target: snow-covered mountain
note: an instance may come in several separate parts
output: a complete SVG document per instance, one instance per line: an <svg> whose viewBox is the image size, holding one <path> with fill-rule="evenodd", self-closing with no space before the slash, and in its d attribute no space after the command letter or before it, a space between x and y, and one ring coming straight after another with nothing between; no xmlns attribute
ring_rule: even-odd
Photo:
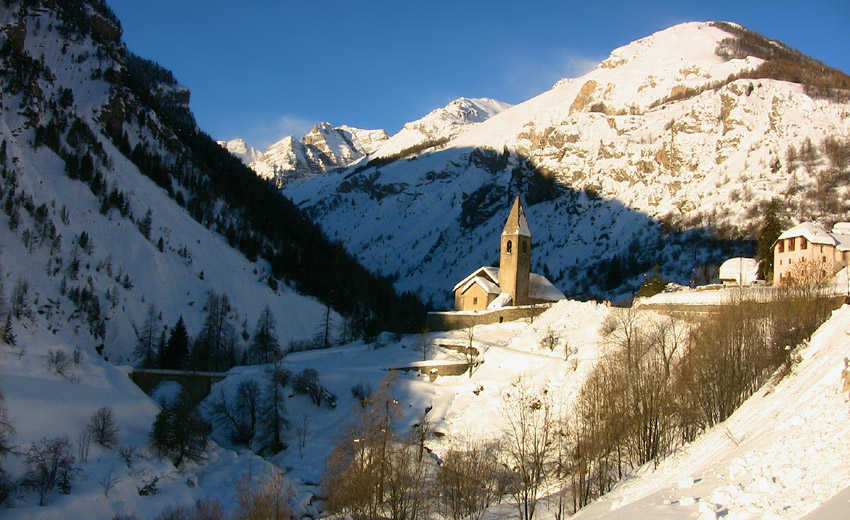
<svg viewBox="0 0 850 520"><path fill-rule="evenodd" d="M460 98L441 108L436 109L420 119L406 124L400 131L390 138L384 130L365 130L344 125L339 127L323 122L313 127L310 132L299 140L292 136L285 137L272 145L263 153L259 154L242 139L218 142L264 178L272 180L277 186L307 180L318 174L351 166L366 158L386 158L402 153L432 149L446 143L450 139L506 109L512 105L489 99L472 99Z"/></svg>
<svg viewBox="0 0 850 520"><path fill-rule="evenodd" d="M228 141L217 141L218 144L223 147L229 152L239 158L244 164L248 165L258 160L262 154L261 151L247 144L245 140L240 138L236 138Z"/></svg>
<svg viewBox="0 0 850 520"><path fill-rule="evenodd" d="M449 288L474 268L498 259L498 230L516 193L525 197L534 240L534 270L549 275L567 294L612 297L634 288L651 265L660 264L662 275L687 283L694 268L706 262L719 264L728 254L750 253L767 201L778 196L785 219L839 219L846 211L847 179L827 173L847 166L830 158L828 139L839 149L847 148L850 78L776 42L729 23L687 23L664 30L613 51L596 69L581 77L561 80L550 90L455 133L432 121L452 121L452 117L431 114L427 124L410 124L378 150L370 164L284 187L285 193L321 221L325 230L369 266L397 279L397 287L412 290L442 306L450 305ZM412 153L397 153L415 140L392 144L422 129L439 149L414 148ZM387 255L386 250L405 251L404 255Z"/></svg>
<svg viewBox="0 0 850 520"><path fill-rule="evenodd" d="M374 152L375 157L391 157L398 154L403 154L405 150L417 149L419 152L441 146L453 138L511 107L510 104L487 98L459 98L440 108L435 109L420 119L405 124L401 130L390 138L379 148Z"/></svg>
<svg viewBox="0 0 850 520"><path fill-rule="evenodd" d="M243 139L236 139L229 141L218 141L218 143L240 159L262 177L273 181L275 185L280 186L292 182L307 180L315 175L334 169L347 167L375 151L388 137L384 130L364 130L348 126L334 127L328 123L324 122L314 126L308 134L297 140L292 136L287 136L273 144L264 153L247 145Z"/></svg>

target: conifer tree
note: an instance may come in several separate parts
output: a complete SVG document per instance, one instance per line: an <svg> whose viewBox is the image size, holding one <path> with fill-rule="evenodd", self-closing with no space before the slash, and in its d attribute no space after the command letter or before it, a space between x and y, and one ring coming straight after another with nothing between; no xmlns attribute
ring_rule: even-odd
<svg viewBox="0 0 850 520"><path fill-rule="evenodd" d="M251 346L251 349L254 362L263 364L268 363L277 358L280 354L280 348L276 332L276 327L274 318L268 305L263 310L257 322Z"/></svg>
<svg viewBox="0 0 850 520"><path fill-rule="evenodd" d="M5 322L0 326L0 339L6 344L12 346L16 346L16 337L13 331L12 327L11 318L11 314L7 312Z"/></svg>
<svg viewBox="0 0 850 520"><path fill-rule="evenodd" d="M764 219L758 239L756 248L757 260L760 260L759 269L759 277L766 280L770 280L772 278L774 267L772 245L782 232L782 224L779 213L780 211L778 199L774 198L768 202L764 215Z"/></svg>
<svg viewBox="0 0 850 520"><path fill-rule="evenodd" d="M266 381L264 391L262 407L260 411L259 422L262 437L260 441L262 451L273 454L287 448L283 438L284 429L289 425L286 415L284 388L291 374L278 358L266 371Z"/></svg>
<svg viewBox="0 0 850 520"><path fill-rule="evenodd" d="M184 367L189 351L190 340L182 316L181 316L173 328L172 328L164 348L159 350L159 367L169 369L180 369Z"/></svg>
<svg viewBox="0 0 850 520"><path fill-rule="evenodd" d="M194 369L220 371L233 366L238 358L236 342L236 332L232 320L235 314L235 309L230 305L229 297L225 294L219 295L211 291L208 296L204 309L207 313L204 322L203 327L192 348L192 365Z"/></svg>
<svg viewBox="0 0 850 520"><path fill-rule="evenodd" d="M150 239L151 232L152 228L152 211L149 207L142 219L138 221L137 225L139 230L146 239Z"/></svg>
<svg viewBox="0 0 850 520"><path fill-rule="evenodd" d="M150 368L156 364L157 344L160 332L160 328L158 314L154 305L150 304L145 314L144 322L137 334L137 343L133 353L134 357L139 360L141 367Z"/></svg>

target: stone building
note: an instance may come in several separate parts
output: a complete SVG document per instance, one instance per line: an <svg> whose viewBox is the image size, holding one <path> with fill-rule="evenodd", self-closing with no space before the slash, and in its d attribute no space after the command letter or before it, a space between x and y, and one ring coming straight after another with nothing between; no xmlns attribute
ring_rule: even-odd
<svg viewBox="0 0 850 520"><path fill-rule="evenodd" d="M839 271L850 263L850 223L842 222L836 223L831 232L828 232L813 222L804 222L782 233L772 246L774 257L774 285L783 285L796 270L800 271L805 263L806 270L810 272L814 270L820 271L820 279L830 279Z"/></svg>
<svg viewBox="0 0 850 520"><path fill-rule="evenodd" d="M453 289L456 311L480 311L511 306L519 306L554 302L565 298L564 294L556 288L544 276L530 272L532 248L531 234L520 197L516 198L501 235L500 246L500 263L498 268L482 266L460 281Z"/></svg>

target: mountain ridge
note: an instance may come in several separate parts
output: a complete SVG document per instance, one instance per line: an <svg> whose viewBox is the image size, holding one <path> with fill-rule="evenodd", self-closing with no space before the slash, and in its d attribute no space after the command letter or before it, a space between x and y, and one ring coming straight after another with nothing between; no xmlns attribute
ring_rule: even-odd
<svg viewBox="0 0 850 520"><path fill-rule="evenodd" d="M486 98L475 99L459 98L417 120L405 124L399 132L390 137L385 130L366 130L344 125L336 127L326 122L318 123L304 136L297 140L294 136L286 136L273 144L263 153L246 144L242 138L217 143L238 157L262 177L270 180L279 187L292 182L301 182L334 169L342 169L357 164L362 160L381 159L416 148L421 149L435 148L434 140L437 135L441 142L466 130L471 126L481 122L509 107L509 104Z"/></svg>
<svg viewBox="0 0 850 520"><path fill-rule="evenodd" d="M771 61L749 55L745 59L721 55L735 35L714 23L692 22L675 26L614 50L597 68L579 78L560 81L551 89L444 140L436 148L373 162L329 177L286 186L284 192L323 223L324 229L370 266L398 279L397 286L417 293L443 307L451 304L443 278L461 279L470 265L489 265L495 258L496 247L470 248L467 244L483 244L497 224L487 220L506 210L509 199L518 193L530 199L529 218L545 239L537 250L538 272L550 271L567 294L616 299L635 289L650 266L658 263L666 277L688 284L695 268L719 264L727 254L751 254L759 223L756 217L770 199L790 193L782 212L787 223L802 218L841 219L848 209L840 203L847 181L829 182L829 204L814 201L823 170L830 168L828 156L817 151L826 135L846 148L848 105L839 93L824 97L805 84L748 76L762 75ZM805 147L818 157L802 165L796 151ZM408 251L403 257L387 259L381 252L384 247ZM427 194L431 202L419 208L405 201ZM600 290L587 280L610 279ZM844 74L838 70L822 76L835 76L840 87ZM443 216L439 222L428 216L430 212ZM351 217L365 214L366 223Z"/></svg>

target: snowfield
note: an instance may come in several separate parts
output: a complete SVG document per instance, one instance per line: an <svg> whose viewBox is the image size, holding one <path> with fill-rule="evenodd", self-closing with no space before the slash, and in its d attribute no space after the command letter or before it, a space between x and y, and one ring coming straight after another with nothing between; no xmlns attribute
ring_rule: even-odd
<svg viewBox="0 0 850 520"><path fill-rule="evenodd" d="M639 468L610 493L578 513L578 519L659 518L751 518L796 519L812 513L815 520L846 518L850 492L841 492L850 485L850 413L847 394L840 394L843 358L850 355L850 306L843 306L816 332L809 345L799 350L799 360L788 377L751 397L729 420L652 466ZM112 366L92 354L71 370L71 381L46 369L44 359L49 348L71 348L43 330L19 330L17 348L4 347L0 368L0 384L6 394L6 405L18 432L14 439L21 452L41 438L68 435L72 444L94 410L105 403L114 408L121 429L120 445L136 445L136 455L129 467L118 453L94 446L87 462L77 464L80 470L69 495L52 494L46 507L37 506L37 494L18 492L4 518L110 518L117 513L150 519L165 507L213 496L227 508L234 507L233 485L246 474L259 478L270 464L246 450L228 450L226 439L218 431L207 461L178 470L145 448L157 405L129 381L126 368ZM481 351L484 362L470 375L440 376L433 382L417 371L399 371L393 390L403 412L400 431L419 421L425 412L441 436L426 443L437 454L462 440L495 438L501 431L503 396L520 376L554 393L566 404L572 400L599 354L599 327L611 309L591 302L561 301L534 320L475 327L473 345ZM380 335L371 345L360 341L336 348L290 354L284 361L291 373L315 367L323 384L336 396L336 407L315 407L307 397L289 392L286 404L290 424L288 448L270 461L286 470L300 492L298 510L303 514L317 512L309 497L317 493L324 462L343 426L359 404L350 389L359 382L376 389L390 369L422 365L421 336ZM463 362L462 353L436 345L461 346L469 342L465 331L428 334L428 360L433 366ZM233 392L242 379L264 377L265 366L236 367L211 392ZM141 497L137 489L157 475L161 478L157 495ZM541 338L551 329L561 340L552 351L539 346ZM488 512L488 518L512 518L516 511L504 504ZM12 456L3 464L13 476L22 473L21 458ZM103 480L110 469L120 479L106 497ZM555 518L545 498L538 508L538 519ZM303 447L297 440L300 427L305 430Z"/></svg>
<svg viewBox="0 0 850 520"><path fill-rule="evenodd" d="M850 517L850 406L847 393L841 394L843 358L850 355L850 306L844 305L815 333L808 347L800 349L801 360L787 377L774 387L763 388L748 400L728 419L691 444L673 453L656 467L644 467L600 500L579 512L575 519L677 518L776 519L838 520Z"/></svg>

